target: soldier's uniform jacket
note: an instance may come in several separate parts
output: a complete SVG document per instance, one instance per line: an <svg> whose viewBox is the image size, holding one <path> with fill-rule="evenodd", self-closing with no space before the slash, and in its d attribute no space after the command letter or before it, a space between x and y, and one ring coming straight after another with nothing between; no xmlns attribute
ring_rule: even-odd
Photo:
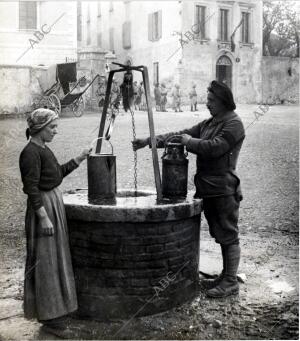
<svg viewBox="0 0 300 341"><path fill-rule="evenodd" d="M233 195L234 194L238 195L240 200L242 199L240 184L236 171L236 167L239 154L245 135L244 127L240 118L234 111L230 111L220 118L211 118L203 121L189 129L185 129L175 133L170 133L156 136L157 140L157 147L162 148L167 137L177 134L187 134L192 137L188 142L186 147L187 151L197 155L197 172L194 178L196 189L196 196L201 198Z"/></svg>

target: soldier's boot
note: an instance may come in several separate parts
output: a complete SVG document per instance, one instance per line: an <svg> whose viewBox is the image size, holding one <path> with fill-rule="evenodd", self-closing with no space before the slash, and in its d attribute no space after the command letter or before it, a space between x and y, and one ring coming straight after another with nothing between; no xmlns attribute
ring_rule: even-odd
<svg viewBox="0 0 300 341"><path fill-rule="evenodd" d="M206 293L208 297L219 298L228 297L226 296L235 295L239 293L239 286L237 278L237 272L239 264L240 258L240 248L239 244L234 244L225 246L225 268L224 275L222 279L218 285L213 288L208 290Z"/></svg>
<svg viewBox="0 0 300 341"><path fill-rule="evenodd" d="M213 279L205 279L201 281L201 286L206 289L210 289L213 288L219 284L222 280L224 276L225 268L225 249L224 245L220 244L221 248L223 264L223 268L221 273L217 278Z"/></svg>

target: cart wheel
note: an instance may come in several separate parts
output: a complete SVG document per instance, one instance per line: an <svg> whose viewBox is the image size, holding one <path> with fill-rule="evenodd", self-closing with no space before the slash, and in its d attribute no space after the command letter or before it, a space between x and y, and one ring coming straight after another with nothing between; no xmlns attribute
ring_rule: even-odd
<svg viewBox="0 0 300 341"><path fill-rule="evenodd" d="M72 109L74 116L79 117L83 115L84 111L84 102L82 97L79 98L75 101L74 102L72 106Z"/></svg>
<svg viewBox="0 0 300 341"><path fill-rule="evenodd" d="M54 110L59 116L61 113L61 104L59 99L56 94L51 94L48 98L48 103L49 109Z"/></svg>

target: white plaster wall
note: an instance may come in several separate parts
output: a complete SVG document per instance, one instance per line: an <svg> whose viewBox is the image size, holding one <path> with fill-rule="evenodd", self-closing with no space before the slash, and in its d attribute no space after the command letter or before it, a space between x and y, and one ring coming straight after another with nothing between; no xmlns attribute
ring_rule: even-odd
<svg viewBox="0 0 300 341"><path fill-rule="evenodd" d="M113 1L113 11L109 10L110 6L109 2L101 2L101 8L102 14L101 18L102 36L102 48L109 51L109 28L114 27L114 48L118 62L123 63L128 55L131 57L134 65L145 65L148 67L150 82L151 86L153 82L153 62L159 62L160 76L161 81L174 76L174 71L178 64L178 61L181 57L181 52L176 53L173 57L169 59L173 52L180 46L177 36L172 35L172 32L181 30L180 10L181 6L177 1L130 1L127 6L123 1ZM153 42L148 40L148 14L162 9L162 38L158 41ZM86 25L87 7L90 6L92 33L96 32L97 10L97 3L87 2L83 4L83 11L85 16L84 25L84 40L83 44L86 44ZM126 19L131 21L131 49L123 49L122 36L122 26ZM92 34L91 46L96 46L96 34ZM141 75L135 73L135 80L141 80Z"/></svg>
<svg viewBox="0 0 300 341"><path fill-rule="evenodd" d="M41 73L46 72L46 68L42 67L16 66L0 65L0 77L6 81L0 82L0 114L22 114L30 110L34 100L42 92L37 78Z"/></svg>
<svg viewBox="0 0 300 341"><path fill-rule="evenodd" d="M37 30L40 31L42 26L46 24L44 27L45 32L61 15L62 17L52 27L50 32L43 37L40 41L34 36L35 30L19 30L19 2L0 2L0 64L23 65L37 65L42 64L47 65L65 62L67 58L75 60L77 56L77 8L76 2L66 1L48 1L42 2L38 2L37 13ZM32 48L28 39L33 39L39 43L32 42ZM29 50L23 57L19 58L28 48Z"/></svg>
<svg viewBox="0 0 300 341"><path fill-rule="evenodd" d="M113 1L113 11L109 10L110 5L108 1L101 3L102 14L101 18L102 30L102 49L109 49L109 27L115 27L115 39L114 48L119 62L124 62L127 55L131 56L135 65L144 65L148 66L151 86L153 81L153 62L159 62L160 70L160 81L167 80L169 84L179 82L188 102L187 95L193 83L197 84L199 101L204 102L206 98L206 90L210 81L216 78L216 62L219 56L225 53L232 61L233 74L232 79L232 89L236 100L242 103L249 103L260 102L262 97L262 0L225 1L207 0L198 0L196 1ZM236 49L234 53L227 49L219 49L218 44L218 30L219 10L220 6L228 6L230 13L229 37L240 21L242 10L247 9L251 10L251 38L252 46L240 45L240 29L236 32L235 39ZM207 43L201 44L191 41L181 49L178 36L171 34L175 31L180 31L184 34L191 29L194 22L196 3L207 7L207 16L211 16L208 21L206 27L209 39ZM162 39L152 42L148 40L148 14L158 10L162 10ZM122 49L122 25L126 19L132 21L132 44L130 49ZM91 21L96 20L96 3L89 3L91 9ZM96 34L92 35L91 45L96 46ZM95 32L96 23L94 21L92 32ZM169 57L179 48L178 52L171 58ZM88 2L82 4L87 7Z"/></svg>

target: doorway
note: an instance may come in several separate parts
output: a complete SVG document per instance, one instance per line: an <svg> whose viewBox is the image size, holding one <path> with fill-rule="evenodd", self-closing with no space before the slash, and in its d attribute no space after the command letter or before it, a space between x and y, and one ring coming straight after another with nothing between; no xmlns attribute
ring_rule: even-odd
<svg viewBox="0 0 300 341"><path fill-rule="evenodd" d="M231 59L224 55L217 60L216 67L216 78L219 82L223 82L224 83L230 88L232 88L232 64Z"/></svg>

